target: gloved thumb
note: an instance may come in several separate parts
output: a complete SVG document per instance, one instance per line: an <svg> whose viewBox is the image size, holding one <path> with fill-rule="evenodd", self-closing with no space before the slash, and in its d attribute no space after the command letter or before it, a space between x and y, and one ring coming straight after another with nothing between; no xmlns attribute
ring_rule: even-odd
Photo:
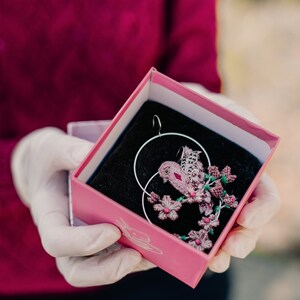
<svg viewBox="0 0 300 300"><path fill-rule="evenodd" d="M72 170L78 167L78 166L82 161L91 149L93 147L93 143L87 141L76 137L69 136L64 134L61 134L55 137L56 142L53 143L53 149L52 147L53 155L53 163L52 167L54 171L65 170Z"/></svg>
<svg viewBox="0 0 300 300"><path fill-rule="evenodd" d="M64 170L72 170L78 167L80 163L88 152L92 148L93 144L84 140L74 137L66 135L63 131L55 128L42 128L31 133L24 137L17 145L13 153L11 166L14 183L17 191L19 195L25 202L29 203L29 200L38 187L42 184L57 171Z"/></svg>

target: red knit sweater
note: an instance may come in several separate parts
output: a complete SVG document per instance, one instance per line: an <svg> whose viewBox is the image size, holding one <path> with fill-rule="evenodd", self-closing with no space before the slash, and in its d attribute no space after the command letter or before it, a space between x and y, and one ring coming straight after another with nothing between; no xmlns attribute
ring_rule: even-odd
<svg viewBox="0 0 300 300"><path fill-rule="evenodd" d="M220 83L216 68L216 37L215 0L117 0L69 0L30 0L1 0L0 5L0 208L0 295L9 294L53 292L60 292L74 290L63 279L56 269L54 259L47 255L42 248L37 231L33 224L28 210L19 200L13 187L9 167L11 152L18 139L31 131L44 126L54 126L65 129L68 121L111 119L152 65L178 81L189 81L201 83L212 91L219 92Z"/></svg>

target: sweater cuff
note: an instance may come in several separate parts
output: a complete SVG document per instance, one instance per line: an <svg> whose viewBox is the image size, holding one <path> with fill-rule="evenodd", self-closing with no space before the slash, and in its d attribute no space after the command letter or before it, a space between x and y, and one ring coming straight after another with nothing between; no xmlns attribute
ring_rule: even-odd
<svg viewBox="0 0 300 300"><path fill-rule="evenodd" d="M17 143L18 143L19 139L15 139L3 140L1 138L0 143L0 202L2 202L9 198L8 195L16 194L16 191L14 187L11 170L11 166L10 168L11 162L12 152Z"/></svg>

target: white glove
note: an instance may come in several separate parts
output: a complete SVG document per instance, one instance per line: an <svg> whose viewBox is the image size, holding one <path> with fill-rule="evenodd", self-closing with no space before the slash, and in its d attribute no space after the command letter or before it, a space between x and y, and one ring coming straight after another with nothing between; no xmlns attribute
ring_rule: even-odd
<svg viewBox="0 0 300 300"><path fill-rule="evenodd" d="M13 154L12 163L12 172L15 185L20 197L30 209L35 223L37 225L43 246L48 253L56 258L57 266L61 273L70 284L76 286L91 286L108 284L118 281L127 274L134 271L144 270L154 266L140 256L137 251L114 244L122 235L116 226L109 224L103 224L74 227L69 226L67 187L67 175L65 171L75 169L84 158L93 145L89 142L73 137L68 136L58 129L52 128L45 128L33 132L22 139L17 146Z"/></svg>
<svg viewBox="0 0 300 300"><path fill-rule="evenodd" d="M275 213L279 210L280 204L280 198L276 188L270 177L269 178L265 173L261 178L254 192L237 219L238 226L231 230L217 254L211 261L209 267L212 271L220 273L225 271L228 269L230 262L230 257L244 258L255 248L257 240L261 231L261 227L270 220ZM183 83L188 87L232 111L248 119L253 122L258 123L257 119L248 111L233 101L222 95L209 92L203 87L197 84L191 83Z"/></svg>

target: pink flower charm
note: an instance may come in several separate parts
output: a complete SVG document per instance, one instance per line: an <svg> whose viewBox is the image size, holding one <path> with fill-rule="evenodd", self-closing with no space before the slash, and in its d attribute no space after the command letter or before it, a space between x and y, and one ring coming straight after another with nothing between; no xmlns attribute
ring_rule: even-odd
<svg viewBox="0 0 300 300"><path fill-rule="evenodd" d="M214 188L213 186L210 190L210 191L213 196L217 198L220 198L222 196L223 192L223 187L220 181L221 180L219 180L215 181L215 183Z"/></svg>
<svg viewBox="0 0 300 300"><path fill-rule="evenodd" d="M209 174L217 179L217 178L221 177L221 174L217 166L211 166L207 168L209 169L208 170Z"/></svg>
<svg viewBox="0 0 300 300"><path fill-rule="evenodd" d="M209 216L213 211L213 204L212 202L208 203L206 202L202 202L201 204L200 202L199 209L201 214L203 214L204 212L205 216Z"/></svg>
<svg viewBox="0 0 300 300"><path fill-rule="evenodd" d="M219 226L219 220L215 218L215 216L216 215L212 214L208 217L204 217L199 221L198 222L199 226L203 227L203 229L207 230L208 232L211 228Z"/></svg>
<svg viewBox="0 0 300 300"><path fill-rule="evenodd" d="M208 233L206 230L202 229L198 231L191 230L188 235L190 239L188 242L189 244L198 250L202 251L206 249L210 249L212 246L212 242L213 241L209 240Z"/></svg>
<svg viewBox="0 0 300 300"><path fill-rule="evenodd" d="M153 204L157 202L160 201L160 196L157 194L153 192L151 192L150 195L150 197L147 197L148 203L149 201L152 205Z"/></svg>
<svg viewBox="0 0 300 300"><path fill-rule="evenodd" d="M211 194L207 191L202 190L204 189L200 189L195 192L190 192L190 198L189 196L186 200L186 202L191 203L199 203L205 202L210 203L211 201Z"/></svg>
<svg viewBox="0 0 300 300"><path fill-rule="evenodd" d="M224 203L228 206L232 208L236 208L238 206L238 202L236 201L236 197L234 195L230 195L226 194L223 199Z"/></svg>
<svg viewBox="0 0 300 300"><path fill-rule="evenodd" d="M230 183L234 181L237 177L236 175L232 175L231 172L231 168L228 166L227 166L221 171L221 175L224 175L226 179L227 183Z"/></svg>
<svg viewBox="0 0 300 300"><path fill-rule="evenodd" d="M201 194L198 196L200 201L202 202L211 203L211 195L208 191L204 191L204 189Z"/></svg>
<svg viewBox="0 0 300 300"><path fill-rule="evenodd" d="M170 196L166 195L165 195L160 202L160 204L155 204L153 207L155 211L159 211L158 219L165 220L168 218L174 221L175 220L179 217L178 216L177 211L180 210L180 209L182 205L179 201L176 201L172 200Z"/></svg>

